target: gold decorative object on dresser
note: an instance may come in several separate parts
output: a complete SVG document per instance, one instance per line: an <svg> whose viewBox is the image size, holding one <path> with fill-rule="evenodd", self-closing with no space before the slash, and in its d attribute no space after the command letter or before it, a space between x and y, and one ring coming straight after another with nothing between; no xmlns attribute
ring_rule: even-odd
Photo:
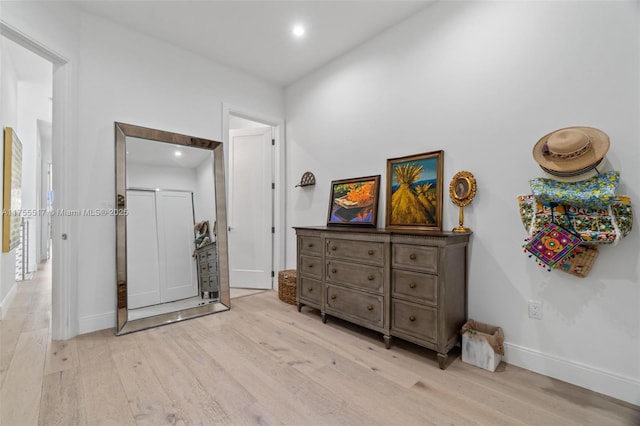
<svg viewBox="0 0 640 426"><path fill-rule="evenodd" d="M297 307L299 312L304 305L320 309L322 321L327 322L327 316L334 316L382 333L386 347L390 348L392 335L438 352L439 367L445 369L448 352L460 341L459 331L467 316L467 247L470 234L433 231L414 231L336 227L296 227L297 239L298 298Z"/></svg>

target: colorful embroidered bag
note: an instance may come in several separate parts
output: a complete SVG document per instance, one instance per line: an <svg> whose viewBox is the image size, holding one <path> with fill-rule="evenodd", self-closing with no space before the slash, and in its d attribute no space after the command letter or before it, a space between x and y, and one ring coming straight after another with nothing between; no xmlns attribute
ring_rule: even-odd
<svg viewBox="0 0 640 426"><path fill-rule="evenodd" d="M539 265L551 268L555 268L557 264L570 255L577 246L581 243L581 239L569 231L552 222L547 224L541 229L523 246L525 250L529 252L539 260Z"/></svg>
<svg viewBox="0 0 640 426"><path fill-rule="evenodd" d="M607 208L598 210L581 208L569 205L562 206L558 205L552 208L541 203L532 195L522 195L518 197L521 220L526 231L529 235L533 235L549 223L553 222L554 215L556 223L566 228L575 230L585 244L609 244L617 242L629 234L632 230L633 218L631 201L629 197L623 196L617 196Z"/></svg>

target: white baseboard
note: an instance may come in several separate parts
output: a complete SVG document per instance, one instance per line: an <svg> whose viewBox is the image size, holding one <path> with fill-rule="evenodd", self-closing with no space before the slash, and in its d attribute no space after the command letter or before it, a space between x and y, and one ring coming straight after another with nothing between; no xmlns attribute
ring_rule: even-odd
<svg viewBox="0 0 640 426"><path fill-rule="evenodd" d="M116 312L110 312L108 313L88 316L80 318L79 323L79 334L83 334L105 329L111 328L115 328L116 322Z"/></svg>
<svg viewBox="0 0 640 426"><path fill-rule="evenodd" d="M14 299L17 292L17 283L14 281L13 285L5 297L0 303L0 320L4 320L6 313Z"/></svg>
<svg viewBox="0 0 640 426"><path fill-rule="evenodd" d="M640 380L627 377L563 358L541 352L517 345L505 342L505 351L504 362L520 367L566 382L636 405L640 405Z"/></svg>

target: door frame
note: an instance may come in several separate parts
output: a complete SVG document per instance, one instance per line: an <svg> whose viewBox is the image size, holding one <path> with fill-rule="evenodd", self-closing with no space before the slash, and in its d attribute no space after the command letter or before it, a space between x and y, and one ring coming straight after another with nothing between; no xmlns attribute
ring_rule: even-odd
<svg viewBox="0 0 640 426"><path fill-rule="evenodd" d="M70 61L59 53L0 19L0 34L52 63L53 67L52 145L52 162L55 166L53 179L54 199L54 209L65 209L72 205L72 198L70 187L73 163L71 157L71 140L73 140L71 78L72 80L72 67ZM51 336L52 340L64 340L76 336L79 330L77 294L77 272L70 260L77 258L76 227L73 219L65 215L52 217L52 269Z"/></svg>
<svg viewBox="0 0 640 426"><path fill-rule="evenodd" d="M228 163L229 154L228 150L229 138L229 123L231 115L262 123L271 127L274 129L275 150L274 155L274 171L275 181L273 218L275 230L273 237L273 263L274 277L272 277L272 288L277 290L278 286L277 278L277 271L284 269L286 232L285 227L285 148L284 119L277 118L266 116L257 112L223 103L222 116L222 137L224 146L225 164L225 175L228 176Z"/></svg>

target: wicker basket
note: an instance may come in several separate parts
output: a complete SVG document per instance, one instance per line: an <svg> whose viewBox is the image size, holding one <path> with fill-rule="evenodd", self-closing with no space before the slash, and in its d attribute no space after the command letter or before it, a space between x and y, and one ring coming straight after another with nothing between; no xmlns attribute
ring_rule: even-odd
<svg viewBox="0 0 640 426"><path fill-rule="evenodd" d="M593 245L580 245L575 249L571 255L561 261L560 265L557 269L581 278L583 278L587 276L595 262L599 253L597 246Z"/></svg>
<svg viewBox="0 0 640 426"><path fill-rule="evenodd" d="M278 273L278 291L279 299L286 303L294 305L296 304L296 298L297 286L296 281L297 271L294 269L290 270L283 270Z"/></svg>

